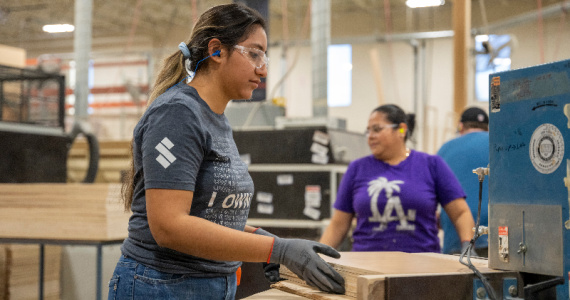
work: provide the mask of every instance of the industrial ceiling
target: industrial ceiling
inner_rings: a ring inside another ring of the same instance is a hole
[[[92,42],[93,52],[110,47],[117,49],[132,50],[141,45],[148,47],[162,47],[176,45],[176,41],[184,40],[189,33],[194,19],[205,10],[214,5],[233,2],[226,0],[93,0]],[[406,7],[405,0],[331,0],[331,38],[353,38],[361,36],[374,36],[391,34],[432,31],[453,30],[452,13],[453,1],[448,0],[442,7],[410,9]],[[73,33],[48,34],[42,31],[42,26],[47,24],[74,23],[74,0],[1,0],[0,5],[0,44],[23,48],[28,52],[28,57],[49,53],[68,53],[73,51]],[[307,10],[310,0],[269,0],[270,43],[299,39],[306,40],[310,36]],[[540,9],[567,2],[569,0],[471,0],[472,14],[472,27],[479,27],[536,11]]]

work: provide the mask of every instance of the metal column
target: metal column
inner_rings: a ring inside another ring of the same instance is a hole
[[[89,88],[88,84],[89,74],[89,57],[91,49],[92,39],[92,15],[93,5],[92,0],[75,0],[75,20],[74,45],[76,69],[76,80],[74,92],[75,96],[75,112],[76,122],[82,120],[86,120],[88,115],[88,102]]]
[[[327,92],[327,53],[330,42],[330,14],[331,8],[330,0],[311,0],[311,40],[312,62],[312,75],[313,117],[325,117],[328,115]]]

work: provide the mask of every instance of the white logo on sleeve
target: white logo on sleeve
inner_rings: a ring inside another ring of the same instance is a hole
[[[156,145],[155,149],[157,149],[160,153],[156,159],[165,169],[171,165],[176,159],[176,157],[169,151],[174,145],[169,139],[165,137],[161,142]]]

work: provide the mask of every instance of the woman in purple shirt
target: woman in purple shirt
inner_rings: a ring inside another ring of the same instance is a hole
[[[367,128],[367,138],[372,154],[351,162],[341,182],[334,207],[336,208],[329,225],[321,238],[320,242],[337,248],[350,230],[353,218],[357,220],[353,235],[353,251],[401,251],[410,253],[415,252],[440,252],[436,211],[439,203],[443,207],[453,222],[462,241],[468,242],[472,237],[473,217],[465,200],[465,195],[458,181],[450,169],[440,157],[408,149],[406,145],[407,138],[413,128],[407,124],[407,116],[401,108],[395,105],[384,105],[375,109],[370,115]]]

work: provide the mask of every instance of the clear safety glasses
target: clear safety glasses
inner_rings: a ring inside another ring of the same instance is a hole
[[[262,68],[263,66],[268,64],[269,60],[269,59],[264,52],[258,49],[254,48],[245,47],[240,45],[235,45],[234,48],[238,49],[240,53],[246,57],[255,68]]]
[[[394,128],[398,126],[398,124],[391,124],[382,126],[376,125],[374,125],[367,129],[366,128],[365,135],[375,134],[374,135],[378,134],[383,130],[387,128]]]

